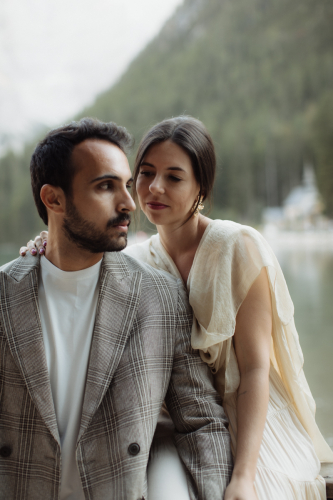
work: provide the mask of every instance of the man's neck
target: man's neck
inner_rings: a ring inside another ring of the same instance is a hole
[[[62,270],[68,272],[83,270],[92,266],[101,260],[103,256],[103,252],[99,253],[91,253],[91,252],[80,248],[74,243],[68,240],[65,236],[62,231],[54,231],[49,228],[47,246],[45,250],[45,256],[53,265]]]

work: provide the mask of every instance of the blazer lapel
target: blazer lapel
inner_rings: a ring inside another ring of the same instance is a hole
[[[126,258],[119,252],[105,253],[102,264],[100,280],[100,288],[89,362],[82,413],[81,424],[78,439],[81,437],[99,406],[111,382],[112,378],[121,358],[125,346],[136,314],[141,288],[141,272],[129,273]]]
[[[11,267],[8,272],[4,271],[0,272],[0,315],[11,353],[17,366],[20,371],[32,399],[46,425],[57,442],[60,443],[46,359],[38,305],[38,281],[39,259],[29,255],[23,258],[19,258]]]

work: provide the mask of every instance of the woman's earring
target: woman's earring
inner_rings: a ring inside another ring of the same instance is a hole
[[[203,198],[201,195],[199,202],[198,201],[198,197],[197,197],[191,210],[193,214],[194,218],[195,217],[199,214],[202,209],[203,211],[204,205],[202,204]]]

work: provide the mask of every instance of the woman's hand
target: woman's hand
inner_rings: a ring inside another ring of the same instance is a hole
[[[253,483],[250,479],[233,477],[230,483],[227,488],[224,496],[224,500],[258,500],[254,487]]]
[[[46,245],[47,245],[48,233],[47,231],[42,231],[39,236],[36,236],[34,240],[30,240],[27,244],[27,246],[24,246],[20,248],[20,254],[21,256],[25,256],[28,251],[32,254],[30,255],[44,254]]]

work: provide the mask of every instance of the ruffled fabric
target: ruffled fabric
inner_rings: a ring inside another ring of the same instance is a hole
[[[193,309],[195,318],[192,331],[192,347],[200,350],[201,357],[210,367],[215,376],[216,386],[224,401],[224,406],[231,423],[230,427],[234,452],[237,435],[236,395],[240,380],[238,365],[232,342],[238,311],[254,281],[259,275],[262,268],[266,268],[270,286],[273,309],[273,328],[272,332],[269,410],[259,459],[256,486],[260,499],[308,499],[325,498],[324,480],[319,476],[320,462],[333,462],[333,453],[321,434],[315,421],[315,403],[303,372],[303,356],[293,318],[294,308],[281,268],[271,248],[264,238],[253,228],[228,221],[215,220],[209,224],[201,240],[186,284],[189,294],[189,301]],[[179,271],[161,243],[159,235],[155,235],[145,242],[128,248],[126,252],[136,258],[180,278]],[[296,465],[297,473],[291,472],[290,461]]]
[[[267,415],[257,467],[257,472],[255,482],[256,491],[259,499],[282,500],[299,500],[326,499],[326,488],[324,479],[319,475],[320,467],[320,462],[315,452],[311,439],[300,422],[294,410],[292,402],[289,397],[275,368],[271,365],[270,376],[270,395]],[[236,449],[237,428],[236,394],[234,394],[224,406],[228,416],[230,429],[233,455]]]

